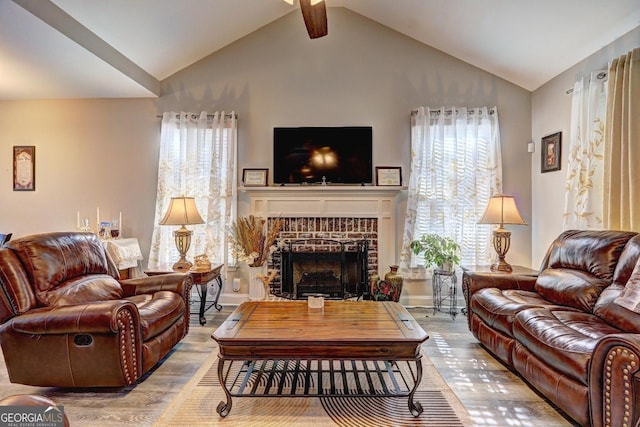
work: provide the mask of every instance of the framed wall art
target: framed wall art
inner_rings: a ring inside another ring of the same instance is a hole
[[[561,169],[561,142],[562,132],[558,132],[542,138],[541,151],[541,172],[543,173],[553,171],[557,171]]]
[[[260,187],[267,186],[268,182],[268,169],[243,169],[242,182],[245,187]]]
[[[376,186],[401,186],[402,182],[401,167],[393,167],[384,166],[380,167],[376,167]]]
[[[13,191],[35,191],[35,146],[13,146]]]

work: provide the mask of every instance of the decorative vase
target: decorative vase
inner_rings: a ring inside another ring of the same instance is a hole
[[[265,263],[264,265],[255,267],[249,266],[249,300],[254,301],[264,300],[266,296],[265,287],[263,281],[257,275],[261,275],[265,276],[267,272],[267,266]]]
[[[377,272],[373,272],[369,277],[370,293],[370,299],[374,299],[378,291],[378,284],[380,280],[379,276]]]
[[[385,274],[384,281],[391,287],[390,292],[390,300],[393,301],[398,302],[402,291],[403,285],[403,278],[398,272],[398,265],[390,265],[390,271]]]

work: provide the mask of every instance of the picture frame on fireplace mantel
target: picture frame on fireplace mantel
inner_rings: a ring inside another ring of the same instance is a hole
[[[35,191],[35,146],[13,146],[13,191]]]
[[[381,166],[376,168],[376,186],[402,186],[402,178],[401,167]]]
[[[268,185],[268,169],[254,168],[243,168],[242,182],[244,187],[264,187]]]

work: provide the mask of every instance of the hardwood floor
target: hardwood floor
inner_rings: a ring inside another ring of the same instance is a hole
[[[495,360],[480,346],[467,329],[465,316],[459,315],[454,322],[446,312],[433,315],[432,309],[418,308],[407,308],[431,337],[423,346],[425,352],[469,412],[476,426],[535,426],[556,427],[573,425],[503,365]],[[151,426],[199,367],[202,361],[216,345],[210,335],[235,307],[225,306],[221,312],[209,308],[206,314],[207,324],[200,327],[197,315],[192,315],[189,335],[156,368],[134,387],[123,389],[89,389],[73,390],[33,387],[9,383],[4,362],[0,359],[0,396],[22,393],[29,393],[46,395],[63,405],[73,427]],[[212,414],[212,425],[218,424],[217,414]]]

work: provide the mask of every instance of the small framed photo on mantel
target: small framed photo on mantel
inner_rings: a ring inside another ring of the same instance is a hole
[[[242,180],[243,186],[248,187],[264,187],[268,185],[268,169],[249,169],[245,168],[243,171]]]
[[[561,168],[561,142],[562,132],[556,132],[558,133],[551,134],[542,138],[541,151],[541,173],[544,173],[554,171],[559,171]]]
[[[396,167],[383,166],[379,167],[376,167],[376,186],[402,186],[402,180],[401,167]]]

